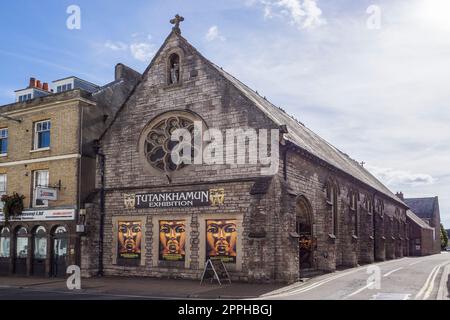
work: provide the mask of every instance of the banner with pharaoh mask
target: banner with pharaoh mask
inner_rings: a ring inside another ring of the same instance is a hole
[[[225,219],[215,219],[213,220],[206,220],[206,259],[221,259],[225,263],[235,263],[237,254],[236,246],[237,236],[237,220]]]
[[[159,236],[160,240],[159,251],[159,260],[164,261],[185,261],[185,249],[186,235],[185,220],[160,220],[159,223]]]
[[[142,223],[139,221],[118,221],[118,258],[123,259],[141,259],[142,232]]]

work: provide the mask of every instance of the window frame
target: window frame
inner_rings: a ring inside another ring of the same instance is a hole
[[[33,208],[46,208],[50,205],[48,200],[41,200],[43,203],[43,205],[37,205],[36,193],[36,189],[38,186],[41,187],[48,187],[50,178],[49,176],[49,172],[48,168],[43,170],[37,170],[33,171],[32,192],[32,204]],[[37,175],[43,172],[47,172],[47,181],[46,185],[38,185],[37,183],[38,179]]]
[[[3,256],[1,255],[0,255],[0,259],[9,259],[11,256],[11,233],[8,227],[5,226],[5,227],[0,228],[0,254],[2,253],[4,243],[8,243],[9,251],[5,251]]]
[[[46,150],[50,149],[51,143],[51,121],[52,120],[48,119],[47,120],[43,120],[35,122],[34,122],[33,126],[34,126],[33,130],[34,136],[33,146],[33,150]],[[43,147],[39,147],[39,134],[40,134],[48,131],[49,135],[49,141],[48,146]],[[43,123],[48,123],[47,129],[38,131],[38,125],[41,124],[45,124]]]
[[[5,173],[1,174],[0,175],[0,199],[2,195],[7,194],[7,174]],[[1,190],[1,187],[3,183],[1,180],[2,177],[4,177],[4,190]],[[4,206],[4,204],[1,200],[0,202],[0,210],[2,210]]]
[[[6,156],[8,152],[9,132],[8,128],[0,128],[0,156]],[[2,152],[3,141],[6,140],[6,151],[4,152]],[[3,136],[3,133],[6,132],[5,136]]]

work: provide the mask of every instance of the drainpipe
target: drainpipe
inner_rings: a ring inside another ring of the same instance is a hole
[[[376,262],[376,252],[377,248],[376,233],[376,220],[375,201],[375,197],[377,193],[376,191],[373,195],[372,202],[372,211],[373,229],[373,238],[374,244],[373,242],[374,252],[374,262]]]
[[[283,176],[285,181],[287,181],[287,160],[288,146],[285,146],[283,156]]]
[[[104,250],[104,235],[105,213],[105,156],[100,150],[99,140],[94,141],[94,148],[95,152],[98,157],[99,161],[100,173],[101,177],[100,200],[100,213],[99,240],[99,244],[98,269],[97,276],[103,276],[104,274],[103,254]]]

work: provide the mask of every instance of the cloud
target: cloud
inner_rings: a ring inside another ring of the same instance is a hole
[[[128,49],[128,45],[124,43],[119,41],[115,42],[111,41],[108,40],[104,45],[105,47],[114,51],[123,51]]]
[[[366,165],[366,169],[368,170],[379,179],[388,186],[393,187],[414,186],[430,185],[434,183],[435,179],[431,175],[427,174],[419,173],[419,174],[401,170],[397,170],[390,168],[382,168],[374,166]]]
[[[205,37],[207,41],[213,41],[217,39],[224,41],[226,40],[225,37],[224,37],[220,35],[218,26],[215,25],[210,27]]]
[[[146,42],[140,42],[138,43],[133,43],[130,45],[130,49],[133,57],[138,60],[144,62],[148,61],[152,58],[156,51],[154,45],[151,44]]]
[[[316,0],[254,0],[246,3],[251,6],[257,4],[262,5],[264,12],[264,17],[270,19],[275,17],[282,18],[288,18],[290,23],[300,29],[310,29],[318,27],[326,23],[325,19],[322,15],[322,11],[319,7]]]
[[[133,40],[129,44],[121,41],[113,41],[109,40],[105,42],[104,47],[110,50],[115,51],[128,51],[134,59],[144,62],[148,62],[152,58],[156,51],[154,44],[149,41],[152,39],[151,35],[144,35],[141,33],[133,33],[131,36]]]

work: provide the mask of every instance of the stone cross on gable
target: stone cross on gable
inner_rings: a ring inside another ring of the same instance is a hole
[[[178,14],[176,14],[175,18],[170,20],[170,23],[174,25],[174,26],[172,30],[177,33],[181,34],[180,23],[184,21],[184,17],[183,17]]]

